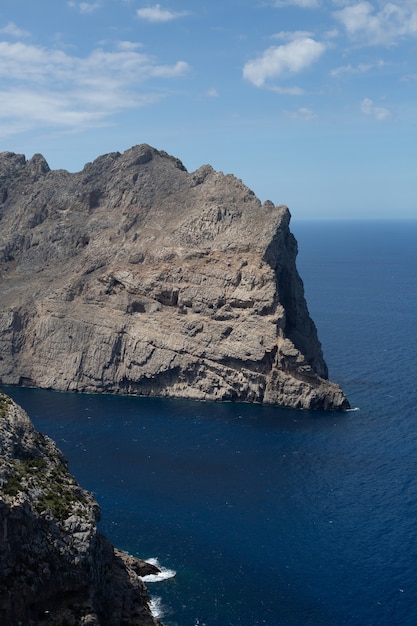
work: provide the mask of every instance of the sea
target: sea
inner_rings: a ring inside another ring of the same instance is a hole
[[[154,610],[165,626],[416,626],[417,617],[417,221],[292,222],[292,230],[299,244],[298,269],[304,283],[309,310],[316,324],[331,378],[342,386],[353,408],[343,413],[310,412],[239,403],[207,403],[191,401],[58,393],[42,390],[11,388],[4,389],[28,411],[37,428],[53,437],[69,460],[70,468],[83,487],[93,492],[102,509],[101,530],[115,545],[131,554],[159,563],[162,575],[146,581]]]

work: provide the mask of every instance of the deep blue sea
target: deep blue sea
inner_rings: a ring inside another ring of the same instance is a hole
[[[102,509],[101,529],[115,545],[143,558],[157,558],[162,566],[176,571],[176,576],[147,586],[163,614],[165,626],[398,626],[417,625],[417,222],[293,222],[292,229],[299,243],[298,268],[304,282],[310,312],[317,325],[331,379],[341,384],[356,410],[341,414],[297,411],[249,405],[68,394],[15,388],[6,390],[28,411],[38,429],[52,436],[69,459],[71,469],[83,486],[93,491]]]

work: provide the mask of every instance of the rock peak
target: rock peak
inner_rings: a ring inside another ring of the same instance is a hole
[[[81,172],[50,171],[42,157],[37,155],[27,162],[18,155],[0,158],[0,261],[4,306],[0,316],[0,336],[4,357],[0,364],[0,380],[5,384],[25,384],[55,389],[258,402],[302,408],[344,409],[350,406],[339,387],[327,380],[327,370],[314,324],[309,315],[302,284],[296,268],[297,244],[289,228],[290,214],[286,206],[261,201],[234,175],[225,175],[206,164],[190,174],[179,160],[144,143],[125,151],[106,154],[86,165]]]

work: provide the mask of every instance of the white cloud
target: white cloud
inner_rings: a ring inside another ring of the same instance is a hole
[[[339,31],[337,28],[333,28],[333,29],[328,30],[324,35],[326,39],[334,39],[338,37],[339,35]]]
[[[68,6],[72,8],[77,8],[83,14],[90,14],[97,10],[100,6],[100,4],[96,2],[92,3],[84,2],[80,2],[69,1]]]
[[[189,69],[189,65],[185,62],[179,61],[173,65],[164,65],[154,66],[151,70],[151,77],[168,78],[174,78],[185,75]]]
[[[89,56],[83,58],[69,55],[61,50],[47,49],[32,45],[27,45],[20,42],[12,44],[5,42],[0,42],[0,76],[6,81],[22,80],[31,83],[50,83],[56,81],[58,85],[73,87],[77,85],[84,85],[101,83],[104,89],[109,80],[125,87],[131,84],[135,85],[153,77],[173,77],[182,76],[189,68],[187,63],[180,61],[172,65],[160,65],[152,56],[137,51],[122,44],[121,50],[109,52],[99,48],[92,51]]]
[[[0,29],[0,33],[8,35],[10,35],[17,38],[28,37],[29,33],[25,31],[18,28],[14,22],[9,22],[6,26]]]
[[[300,119],[305,121],[309,121],[315,118],[316,118],[316,116],[311,109],[310,109],[306,107],[301,107],[295,111],[290,112],[288,111],[285,112],[287,116],[292,118],[295,119]]]
[[[300,39],[311,38],[315,35],[310,31],[303,31],[281,31],[277,33],[272,36],[273,39],[278,39],[286,41],[293,41],[296,39]]]
[[[274,46],[269,48],[259,57],[246,63],[243,69],[243,77],[257,87],[263,87],[268,80],[276,78],[287,73],[296,73],[305,69],[318,60],[325,50],[325,45],[309,37],[301,36],[303,37],[297,37],[289,43],[278,46]]]
[[[376,106],[372,100],[368,98],[364,98],[361,103],[361,110],[364,115],[372,117],[378,121],[382,121],[387,119],[391,114],[387,108]]]
[[[97,116],[97,112],[80,109],[78,111],[74,105],[74,97],[67,99],[67,95],[50,92],[37,93],[36,91],[29,89],[21,89],[18,88],[0,92],[0,118],[11,117],[15,119],[23,119],[30,120],[35,123],[64,126],[78,126],[90,121],[97,121],[98,117],[103,118],[104,112]]]
[[[279,8],[290,6],[297,6],[301,8],[315,8],[319,7],[321,3],[320,0],[275,0],[272,5]]]
[[[401,0],[396,3],[381,1],[377,7],[366,0],[358,3],[349,5],[334,13],[334,17],[344,26],[348,35],[353,39],[369,45],[388,44],[394,43],[398,38],[417,35],[417,5],[415,0]]]
[[[14,43],[0,42],[0,124],[18,128],[21,121],[34,127],[40,125],[79,129],[88,125],[102,124],[113,114],[152,103],[163,97],[162,93],[157,94],[143,85],[147,82],[178,78],[185,75],[189,69],[188,64],[181,60],[172,64],[161,64],[149,55],[138,52],[135,47],[123,42],[119,50],[109,51],[99,48],[94,50],[86,57],[72,56],[61,50],[43,48],[18,42]]]
[[[117,48],[121,50],[136,50],[143,47],[143,44],[139,43],[140,42],[123,41],[119,41],[117,44]]]
[[[181,12],[175,12],[165,9],[161,8],[160,4],[156,4],[155,6],[151,7],[147,7],[137,10],[136,13],[139,18],[151,22],[156,23],[167,22],[186,15],[189,13],[185,11]]]
[[[385,66],[385,62],[382,60],[380,60],[375,63],[360,63],[356,66],[352,66],[351,64],[333,69],[330,73],[331,77],[336,77],[340,76],[344,74],[358,74],[365,73],[375,68],[380,68]]]
[[[290,95],[299,96],[304,94],[305,93],[303,89],[297,86],[289,87],[272,86],[268,88],[269,90],[283,95]]]
[[[80,5],[79,6],[81,13],[91,13],[98,9],[101,5],[98,3],[90,3],[82,2],[78,4]]]

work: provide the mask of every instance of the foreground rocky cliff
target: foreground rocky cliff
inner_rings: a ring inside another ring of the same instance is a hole
[[[327,372],[315,326],[309,315],[296,265],[297,244],[289,229],[290,216],[286,207],[260,202],[240,180],[214,171],[209,165],[189,174],[180,161],[143,144],[123,153],[105,154],[79,172],[51,171],[41,154],[29,159],[9,152],[0,154],[0,260],[1,282],[0,338],[0,382],[66,390],[261,402],[299,408],[344,409],[350,407],[340,388],[327,380]]]
[[[24,625],[67,626],[93,625],[98,626],[158,626],[159,622],[151,615],[146,590],[139,576],[159,571],[154,567],[115,549],[97,530],[99,508],[92,495],[81,488],[69,472],[65,459],[52,441],[36,431],[25,412],[1,391],[0,394],[0,624],[10,626]]]

